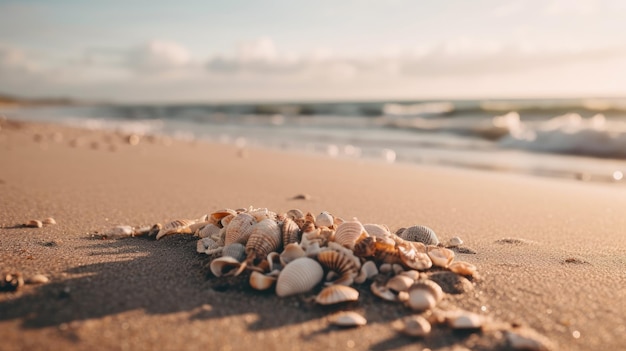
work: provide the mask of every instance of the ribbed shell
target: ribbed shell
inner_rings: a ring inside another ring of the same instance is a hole
[[[398,235],[401,238],[405,240],[412,241],[421,242],[427,245],[438,245],[439,241],[435,233],[431,228],[421,225],[418,225],[407,228]]]
[[[241,262],[245,259],[245,248],[243,244],[239,243],[233,243],[224,247],[222,251],[222,256],[229,256],[234,258]]]
[[[352,301],[357,301],[359,297],[359,292],[355,289],[348,286],[338,285],[332,285],[323,289],[316,297],[315,301],[319,304],[324,305],[328,305]]]
[[[364,232],[366,236],[367,234],[363,226],[359,221],[346,221],[338,226],[335,233],[334,240],[341,245],[352,249],[359,238]]]
[[[196,222],[193,220],[183,219],[181,220],[175,220],[168,223],[161,228],[156,237],[157,240],[166,235],[174,234],[179,233],[191,233],[189,226]]]
[[[293,220],[304,218],[304,214],[301,210],[297,209],[291,209],[293,210],[289,210],[286,214],[287,217]]]
[[[329,227],[329,228],[333,226],[334,220],[333,216],[328,212],[324,211],[325,212],[321,212],[316,218],[315,221],[315,225],[318,227],[323,227],[321,226]]]
[[[286,218],[282,225],[282,239],[285,246],[292,243],[296,243],[300,241],[300,229],[298,225],[290,218]]]
[[[391,235],[391,234],[389,230],[386,226],[377,224],[364,224],[363,226],[366,232],[371,236],[379,238],[385,238]]]
[[[303,257],[295,260],[288,264],[279,275],[276,285],[276,292],[278,296],[283,297],[309,291],[319,283],[323,278],[324,273],[321,265],[316,261],[307,257]]]
[[[266,208],[260,208],[256,209],[251,209],[247,212],[255,218],[257,222],[260,222],[266,219],[276,220],[277,216],[277,214],[276,213],[271,211]]]
[[[352,284],[356,276],[358,275],[360,267],[356,266],[353,259],[344,253],[330,250],[323,251],[318,254],[317,259],[323,267],[338,274],[339,278],[332,283],[339,284],[348,286]]]
[[[250,234],[250,229],[257,223],[254,217],[247,213],[240,213],[233,218],[226,229],[225,238],[225,245],[228,245],[232,243],[237,242],[244,244],[246,243]]]
[[[230,209],[223,209],[214,212],[210,214],[209,218],[209,222],[219,227],[222,227],[221,220],[223,218],[229,215],[235,215],[238,213],[234,210]]]
[[[249,263],[254,263],[254,260],[266,258],[268,254],[278,250],[282,244],[281,230],[276,221],[269,219],[265,219],[251,227],[250,235],[246,244],[246,249],[247,259]]]

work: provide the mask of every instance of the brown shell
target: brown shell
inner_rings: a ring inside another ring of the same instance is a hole
[[[327,305],[336,304],[344,302],[357,301],[359,296],[359,292],[355,289],[348,286],[340,285],[332,285],[325,288],[316,296],[315,301],[319,304],[323,305]]]
[[[448,267],[449,270],[455,273],[466,276],[472,276],[476,275],[477,270],[476,266],[464,261],[458,261],[450,264]]]
[[[334,241],[347,248],[353,249],[356,243],[362,235],[367,237],[367,233],[359,221],[346,221],[339,225],[336,229],[334,237]]]
[[[247,261],[254,266],[255,260],[260,260],[266,258],[270,253],[278,250],[282,244],[281,230],[277,223],[271,219],[265,219],[253,226],[250,231],[249,239],[247,240],[246,247]]]
[[[54,218],[50,217],[49,217],[42,220],[42,224],[51,225],[57,224],[56,220]]]
[[[322,266],[328,270],[336,272],[340,277],[332,283],[339,284],[348,286],[352,284],[359,271],[359,267],[355,265],[355,261],[345,253],[331,250],[321,251],[317,256],[317,259]]]
[[[250,276],[249,281],[250,286],[257,290],[266,290],[272,288],[276,282],[277,277],[260,273],[261,272],[253,271]]]
[[[156,239],[158,240],[162,237],[167,235],[176,234],[191,234],[190,226],[196,222],[194,220],[184,219],[180,220],[175,220],[170,222],[166,224],[161,228],[157,234]]]
[[[301,210],[297,209],[291,209],[293,210],[289,210],[286,214],[287,217],[293,220],[304,218],[304,214]]]
[[[247,213],[240,213],[235,216],[231,221],[226,229],[224,241],[225,245],[228,245],[232,243],[237,242],[244,244],[246,243],[249,237],[251,228],[257,223],[254,217]]]
[[[209,218],[209,222],[221,228],[222,226],[221,219],[229,215],[237,215],[237,211],[230,209],[223,209],[214,212],[210,214]]]
[[[440,267],[447,268],[453,260],[455,256],[454,252],[451,250],[446,248],[434,246],[428,246],[428,255],[431,260],[433,265]]]
[[[300,234],[301,232],[299,227],[291,218],[287,218],[283,221],[282,228],[282,241],[285,246],[291,243],[296,243],[300,241]]]

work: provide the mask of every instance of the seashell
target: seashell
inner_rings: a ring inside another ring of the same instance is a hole
[[[283,251],[280,255],[280,261],[283,266],[287,265],[290,262],[298,258],[306,256],[305,252],[299,244],[295,243],[291,243],[286,245]]]
[[[405,271],[402,265],[398,264],[392,264],[392,271],[393,271],[395,275],[397,275]]]
[[[40,274],[36,274],[26,279],[25,282],[27,284],[44,284],[49,282],[49,278],[44,275]]]
[[[396,292],[408,291],[408,290],[415,282],[413,279],[407,276],[401,275],[396,275],[387,281],[386,287]]]
[[[374,237],[365,237],[357,241],[353,249],[353,251],[356,256],[366,258],[374,256],[376,253],[376,243],[377,239]]]
[[[334,217],[333,226],[336,227],[345,222],[346,221],[342,218],[338,217]]]
[[[315,225],[318,227],[323,227],[321,226],[327,227],[329,228],[333,226],[334,222],[334,218],[329,212],[323,211],[315,218]]]
[[[478,329],[482,327],[485,321],[483,317],[477,314],[466,311],[460,311],[459,313],[455,313],[455,315],[448,319],[448,324],[451,328],[456,329]]]
[[[311,212],[307,212],[303,217],[306,223],[307,222],[315,223],[315,218]]]
[[[210,265],[210,269],[213,274],[217,277],[226,276],[237,276],[245,269],[246,265],[240,262],[234,258],[229,256],[224,256],[215,259],[211,261]]]
[[[434,246],[428,246],[428,255],[431,260],[433,265],[445,268],[447,268],[453,260],[455,256],[454,252],[451,250],[446,248]]]
[[[334,241],[345,247],[352,249],[354,248],[356,242],[363,236],[367,236],[367,233],[359,221],[346,221],[338,226],[335,233]]]
[[[304,214],[301,210],[297,209],[294,209],[287,211],[286,216],[291,219],[295,221],[297,219],[304,218]]]
[[[244,244],[246,243],[248,239],[250,234],[250,230],[257,222],[255,218],[251,215],[247,213],[239,213],[231,220],[230,224],[226,228],[224,241],[226,245],[236,242]]]
[[[463,261],[458,261],[450,264],[447,268],[451,271],[458,274],[471,277],[476,275],[477,269],[477,267],[467,262]]]
[[[106,232],[102,235],[104,238],[113,239],[117,239],[122,238],[129,237],[134,235],[134,231],[132,227],[130,226],[117,226],[113,228],[112,228]]]
[[[260,222],[266,219],[276,220],[277,216],[277,214],[265,208],[251,209],[253,208],[249,209],[248,214],[252,215],[256,220],[258,222]]]
[[[373,282],[370,286],[370,289],[374,295],[386,301],[397,302],[398,300],[398,296],[391,290],[385,286],[381,285],[377,282]]]
[[[367,321],[363,316],[355,312],[349,311],[347,312],[340,312],[328,317],[329,322],[333,325],[340,327],[356,327],[366,325]]]
[[[213,212],[209,215],[208,221],[212,224],[219,227],[223,227],[221,220],[225,217],[231,215],[236,216],[237,214],[238,213],[234,210],[230,209],[224,209]]]
[[[552,342],[550,340],[534,331],[527,329],[515,329],[514,331],[506,331],[505,336],[509,347],[514,350],[539,351],[548,351],[556,349]]]
[[[282,239],[284,246],[292,243],[298,243],[300,240],[300,234],[301,232],[299,227],[291,218],[286,218],[283,222],[281,230],[282,232]]]
[[[203,227],[198,229],[194,234],[195,235],[201,238],[211,238],[216,235],[218,235],[221,229],[221,228],[211,223],[204,225]]]
[[[42,224],[47,225],[52,225],[57,224],[56,220],[54,218],[50,217],[49,217],[42,220]]]
[[[410,278],[414,281],[418,281],[416,280],[420,279],[420,273],[416,270],[408,270],[401,273],[400,274],[400,275],[409,277]]]
[[[324,273],[321,265],[316,261],[307,257],[302,257],[293,261],[282,270],[278,278],[276,285],[276,292],[278,296],[283,297],[309,291],[319,283],[323,278]]]
[[[267,290],[273,287],[276,282],[277,278],[276,276],[266,275],[256,271],[253,271],[250,276],[249,282],[251,287],[257,290]]]
[[[256,260],[265,258],[270,252],[277,251],[282,244],[281,232],[277,222],[271,219],[264,219],[253,226],[250,230],[250,234],[246,244],[246,250],[247,260],[249,264],[254,265],[254,261]]]
[[[388,263],[382,263],[379,268],[379,272],[385,274],[391,273],[393,269],[392,268],[392,264]]]
[[[339,284],[348,286],[352,284],[356,276],[358,275],[360,267],[356,265],[354,260],[347,254],[343,252],[339,252],[331,250],[327,250],[319,253],[317,257],[318,262],[324,267],[339,274],[339,278],[332,283],[335,284]]]
[[[344,254],[349,258],[353,260],[354,264],[357,268],[358,269],[360,269],[361,263],[360,259],[354,255],[353,251],[347,248],[342,246],[335,242],[329,242],[327,248],[324,249],[329,250],[331,250],[339,252]]]
[[[421,280],[413,284],[409,289],[409,298],[406,302],[410,308],[416,311],[423,311],[434,308],[443,297],[444,294],[440,286],[436,283],[430,280]]]
[[[421,270],[426,270],[432,267],[432,262],[429,256],[425,253],[417,252],[412,246],[408,249],[402,246],[398,246],[398,252],[400,256],[402,262],[406,267],[410,269]]]
[[[163,226],[157,234],[156,239],[158,240],[164,236],[174,234],[191,234],[190,226],[196,221],[185,219],[180,220],[175,220],[170,222]]]
[[[245,259],[246,256],[245,251],[245,247],[243,244],[237,243],[233,243],[223,247],[222,254],[222,256],[229,256],[234,258],[241,262]]]
[[[389,230],[386,226],[377,224],[364,224],[363,227],[370,237],[371,236],[378,238],[385,238],[390,236],[391,234]]]
[[[194,234],[207,225],[210,224],[208,221],[196,220],[198,221],[194,221],[194,223],[189,226],[189,228],[190,232]]]
[[[430,333],[431,329],[431,325],[426,318],[419,315],[411,315],[391,323],[393,327],[400,332],[406,335],[414,337],[424,337]]]
[[[11,273],[3,272],[0,277],[0,291],[16,291],[20,289],[24,285],[24,281],[21,273],[17,272],[15,273]]]
[[[315,301],[319,304],[323,305],[327,305],[336,304],[344,302],[357,301],[359,296],[359,292],[355,289],[348,286],[340,285],[332,285],[325,288],[316,296]]]
[[[30,220],[23,225],[26,227],[36,228],[40,228],[44,225],[43,224],[41,221],[37,220]]]
[[[274,251],[275,252],[271,252],[268,254],[266,259],[268,263],[268,269],[269,271],[278,270],[282,270],[283,266],[281,261],[280,259],[280,255],[279,253]]]
[[[412,241],[421,242],[427,245],[436,245],[440,243],[435,233],[431,228],[424,226],[420,225],[416,225],[405,229],[398,235],[401,238],[408,241]]]
[[[214,240],[212,238],[206,237],[208,238],[203,238],[197,241],[197,251],[198,253],[202,253],[211,254],[216,253],[222,250],[222,246]]]
[[[402,228],[397,229],[394,233],[399,236],[405,229],[406,231],[406,228],[404,227],[400,227]]]
[[[359,275],[355,278],[354,277],[354,282],[358,284],[363,284],[366,280],[371,279],[378,274],[378,269],[373,261],[366,261],[361,267]]]
[[[452,237],[448,242],[447,246],[450,247],[457,247],[463,244],[464,243],[462,239],[459,237]]]

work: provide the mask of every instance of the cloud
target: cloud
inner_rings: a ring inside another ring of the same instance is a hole
[[[133,48],[127,52],[124,62],[128,67],[142,73],[155,73],[183,67],[190,63],[190,55],[187,49],[180,45],[174,42],[155,40],[146,43]]]

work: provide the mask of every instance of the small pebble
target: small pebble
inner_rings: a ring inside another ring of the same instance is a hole
[[[52,225],[57,224],[57,223],[55,219],[51,217],[47,217],[49,218],[45,218],[42,222],[42,224]]]
[[[41,221],[37,220],[29,220],[28,222],[24,224],[24,226],[34,228],[40,228],[44,225],[43,224]]]
[[[140,137],[136,134],[130,134],[127,139],[127,143],[132,146],[134,146],[138,145],[140,141]]]

